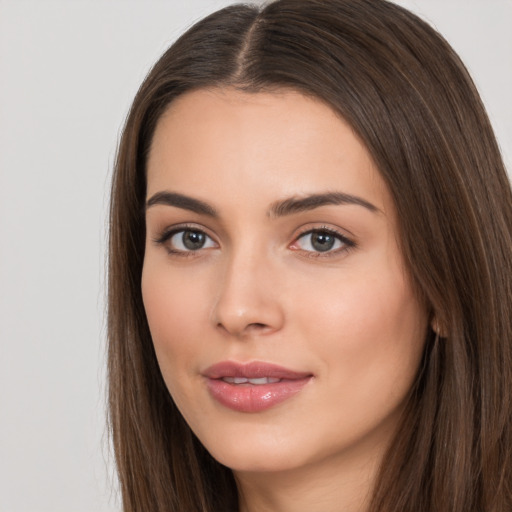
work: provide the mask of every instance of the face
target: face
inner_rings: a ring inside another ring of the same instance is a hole
[[[385,447],[394,432],[421,358],[428,315],[413,291],[400,254],[394,206],[385,185],[366,150],[347,124],[325,104],[292,91],[250,94],[226,89],[193,91],[177,99],[158,122],[148,161],[147,192],[147,238],[142,279],[143,299],[158,361],[169,392],[192,430],[217,460],[238,472],[288,471],[335,460],[341,463],[351,457],[375,458]]]

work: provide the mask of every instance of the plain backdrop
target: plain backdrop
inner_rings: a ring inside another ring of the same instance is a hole
[[[106,0],[0,0],[0,512],[83,512],[120,510],[105,425],[105,356],[104,269],[109,180],[119,132],[133,96],[152,63],[183,30],[208,13],[231,2],[219,0],[148,1]],[[509,169],[512,163],[512,0],[420,0],[399,2],[423,16],[445,35],[469,67],[486,103]]]

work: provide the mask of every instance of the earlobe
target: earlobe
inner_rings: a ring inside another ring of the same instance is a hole
[[[433,315],[430,324],[431,329],[433,330],[436,335],[442,338],[446,337],[446,330],[441,324],[435,315]]]

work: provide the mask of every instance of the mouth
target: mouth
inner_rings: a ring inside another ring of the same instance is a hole
[[[202,375],[206,378],[208,391],[213,399],[221,405],[237,412],[252,413],[265,411],[289,399],[301,391],[312,379],[313,375],[307,372],[299,372],[270,363],[256,361],[244,364],[232,361],[224,361],[208,368]]]
[[[238,385],[244,384],[257,385],[272,384],[277,383],[282,381],[282,379],[267,377],[256,378],[234,377],[223,377],[221,380],[228,383]]]

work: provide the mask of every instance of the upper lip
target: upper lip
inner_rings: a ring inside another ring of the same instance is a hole
[[[292,380],[297,380],[307,378],[313,375],[308,372],[301,372],[292,370],[272,363],[256,361],[244,363],[233,361],[223,361],[208,367],[203,373],[204,376],[211,379],[221,379],[225,377],[243,377],[249,379],[261,378],[265,377]]]

